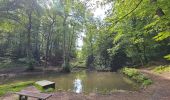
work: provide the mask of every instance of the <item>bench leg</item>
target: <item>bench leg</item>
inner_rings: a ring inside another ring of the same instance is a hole
[[[28,100],[28,98],[29,97],[25,96],[25,100]]]
[[[24,96],[20,95],[19,96],[19,100],[22,100],[22,97]]]
[[[28,97],[27,96],[19,95],[19,100],[28,100]]]

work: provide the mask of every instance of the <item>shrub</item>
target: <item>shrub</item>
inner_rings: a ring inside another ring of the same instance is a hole
[[[126,67],[122,69],[123,73],[129,76],[130,77],[134,76],[135,75],[139,74],[137,70],[133,68],[128,68]]]
[[[34,70],[34,66],[36,65],[36,61],[33,59],[31,59],[27,61],[28,66],[27,70],[31,70],[30,71]]]
[[[145,74],[140,73],[137,69],[133,68],[128,68],[126,67],[122,69],[121,72],[129,77],[139,83],[143,85],[141,86],[146,86],[152,84],[152,80],[151,80],[144,75]]]
[[[146,86],[152,84],[152,80],[148,79],[146,80],[144,80],[142,84],[144,86]]]

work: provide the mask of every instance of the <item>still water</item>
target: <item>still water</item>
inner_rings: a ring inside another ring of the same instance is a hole
[[[25,81],[31,81],[47,80],[52,81],[56,83],[56,90],[73,91],[77,93],[81,93],[82,92],[86,93],[95,92],[100,92],[105,93],[110,92],[116,90],[129,90],[131,91],[138,90],[139,87],[140,86],[128,78],[119,73],[113,72],[89,72],[83,71],[81,72],[76,72],[68,74],[58,74],[54,73],[42,75],[24,75],[16,77],[11,79],[4,80],[3,79],[4,83],[9,83]]]

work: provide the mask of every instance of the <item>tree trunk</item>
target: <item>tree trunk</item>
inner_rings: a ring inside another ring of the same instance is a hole
[[[53,25],[55,21],[54,18],[53,20],[49,27],[49,33],[47,37],[46,50],[45,64],[45,67],[47,67],[47,65],[49,57],[50,45],[51,37],[53,30]]]
[[[40,47],[39,36],[39,32],[40,28],[39,30],[40,26],[37,27],[37,32],[35,34],[35,46],[34,57],[37,62],[40,63]]]
[[[163,12],[162,8],[158,7],[156,11],[156,15],[159,15],[157,16],[161,17],[166,14]],[[150,3],[157,3],[157,0],[150,0]]]
[[[158,15],[160,17],[164,16],[165,14],[162,9],[158,7],[156,11],[156,15]]]
[[[64,59],[63,63],[63,67],[65,72],[70,72],[70,69],[68,57],[68,52],[66,46],[66,28],[67,30],[66,25],[67,16],[66,15],[64,16],[63,27],[64,27],[63,32],[63,61]]]
[[[27,55],[29,67],[29,70],[33,70],[34,68],[32,64],[34,62],[31,61],[32,57],[32,53],[31,42],[31,36],[32,22],[32,12],[30,9],[28,12],[28,22],[27,35]]]
[[[148,63],[148,60],[146,54],[146,46],[144,42],[143,44],[143,54],[145,63]]]
[[[142,51],[140,49],[138,45],[139,44],[135,44],[136,49],[138,53],[137,55],[140,61],[142,66],[144,65],[143,60],[141,56]]]
[[[68,52],[69,50],[68,56],[69,61],[70,60],[70,56],[72,48],[73,40],[75,32],[74,33],[75,27],[73,24],[73,31],[69,39],[70,43],[69,42],[69,47]]]

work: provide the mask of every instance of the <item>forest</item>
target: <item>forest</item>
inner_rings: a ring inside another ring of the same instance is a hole
[[[136,69],[144,73],[142,68],[151,68],[155,71],[162,72],[162,71],[170,72],[170,0],[0,0],[0,79],[11,72],[17,74],[17,73],[42,72],[47,72],[50,68],[56,73],[71,73],[78,70],[86,70],[92,72],[94,77],[96,72],[111,72],[116,73],[122,70],[124,74],[131,77],[131,74],[137,75]],[[144,79],[144,84],[150,84],[152,80],[148,79],[146,82]],[[81,73],[78,77],[81,78],[87,76]],[[134,69],[127,69],[132,66]],[[136,77],[145,77],[140,75]],[[170,76],[169,72],[166,77]],[[137,78],[132,77],[135,81]],[[3,80],[0,84],[4,84]],[[168,84],[169,80],[166,80]],[[158,100],[164,100],[163,98]],[[58,70],[55,72],[54,69]]]

